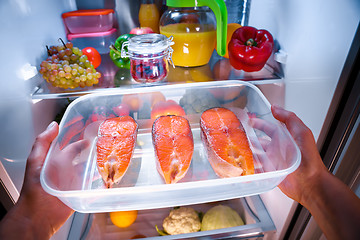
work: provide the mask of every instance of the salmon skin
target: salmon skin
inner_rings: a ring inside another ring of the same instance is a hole
[[[202,113],[200,121],[201,133],[202,141],[206,147],[208,155],[208,159],[213,169],[218,176],[222,178],[254,174],[254,169],[253,154],[250,148],[246,134],[240,122],[235,114],[231,110],[224,108],[214,108],[206,110]]]
[[[107,188],[111,188],[114,183],[118,183],[124,175],[129,166],[136,143],[136,141],[138,126],[134,119],[129,116],[123,116],[119,117],[108,119],[101,123],[99,130],[98,137],[96,145],[97,149],[97,168]]]
[[[190,166],[194,148],[193,136],[191,130],[188,120],[184,117],[172,115],[165,116],[160,116],[154,121],[152,129],[152,139],[155,152],[157,169],[167,184],[175,183],[181,180],[186,174]]]

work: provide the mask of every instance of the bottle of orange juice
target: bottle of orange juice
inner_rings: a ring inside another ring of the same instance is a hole
[[[155,0],[142,0],[141,3],[139,13],[139,17],[140,27],[150,27],[155,33],[159,33],[159,22],[160,16],[158,8],[154,1]]]
[[[214,50],[216,38],[216,21],[215,16],[209,8],[205,7],[199,7],[195,9],[193,8],[172,8],[163,14],[160,25],[160,33],[168,37],[172,36],[175,43],[173,46],[174,51],[172,55],[172,60],[176,66],[191,67],[201,66],[208,63]]]
[[[215,41],[218,47],[216,49],[220,56],[224,56],[226,51],[227,21],[227,13],[226,6],[223,0],[167,0],[166,3],[169,9],[161,16],[160,23],[160,33],[168,37],[172,36],[175,44],[171,47],[173,48],[172,58],[174,65],[184,67],[194,67],[206,65],[209,61],[215,48]]]

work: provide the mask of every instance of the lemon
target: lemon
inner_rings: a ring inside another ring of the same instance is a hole
[[[124,211],[110,212],[110,218],[113,224],[118,227],[121,228],[125,228],[129,226],[134,223],[137,217],[138,212],[137,210],[133,210],[131,211]]]

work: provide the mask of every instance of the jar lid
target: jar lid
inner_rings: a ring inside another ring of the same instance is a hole
[[[172,37],[168,38],[164,35],[160,34],[143,34],[141,35],[137,35],[130,38],[128,42],[128,52],[130,53],[143,54],[153,54],[162,52],[167,49],[172,45],[175,43],[172,41]]]

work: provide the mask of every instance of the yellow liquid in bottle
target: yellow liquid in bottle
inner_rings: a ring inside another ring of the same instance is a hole
[[[159,18],[160,18],[159,14],[159,10],[158,10],[156,5],[154,4],[141,4],[140,6],[139,15],[139,19],[140,27],[150,27],[155,33],[159,33]]]
[[[216,38],[216,31],[214,25],[207,25],[195,23],[180,23],[176,24],[171,24],[164,26],[160,27],[160,33],[168,37],[173,36],[175,44],[172,47],[174,51],[172,55],[172,59],[175,66],[191,67],[204,65],[208,63],[214,50]]]

